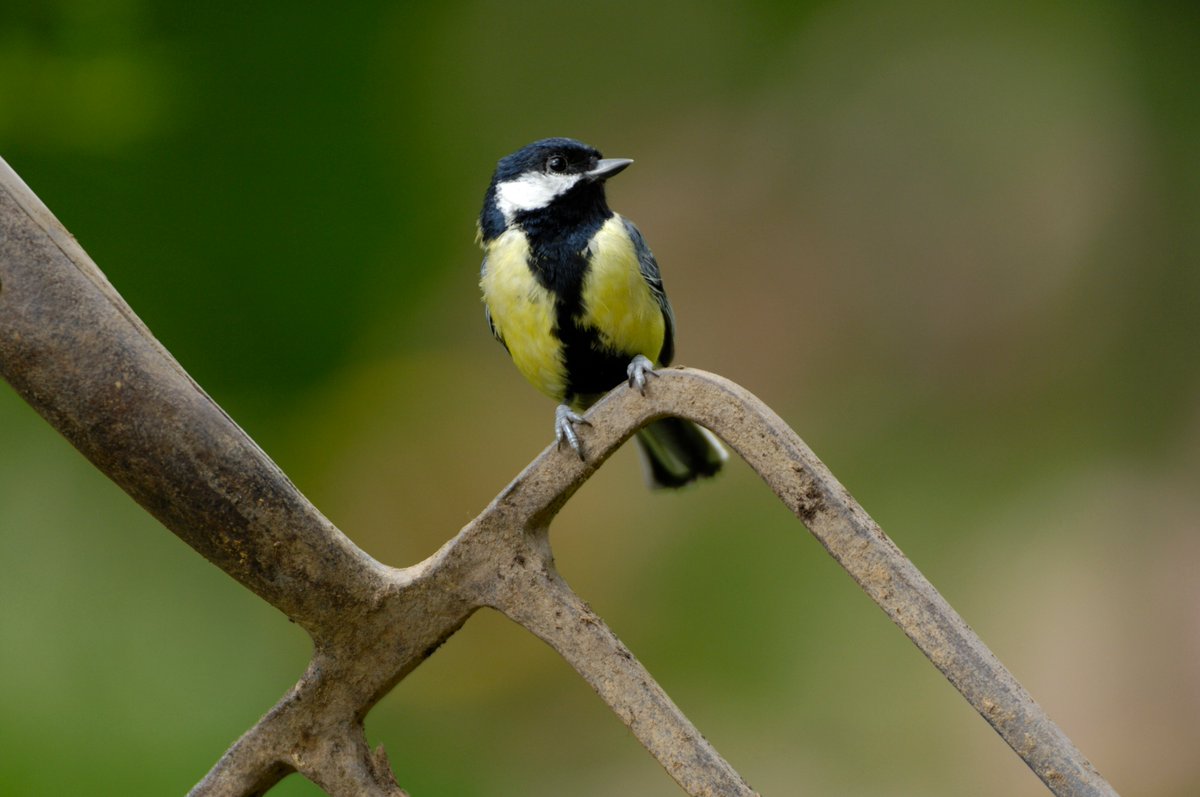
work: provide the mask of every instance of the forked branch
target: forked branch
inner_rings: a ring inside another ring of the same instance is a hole
[[[547,531],[554,515],[596,468],[641,425],[666,414],[688,418],[711,428],[744,458],[850,574],[1057,795],[1112,795],[1116,793],[788,426],[746,390],[718,376],[685,368],[662,372],[645,396],[618,388],[590,411],[589,462],[548,448],[474,520],[430,559],[409,568],[389,568],[365,554],[316,510],[247,435],[195,384],[128,307],[80,247],[12,171],[0,160],[0,374],[91,461],[188,544],[307,630],[314,640],[314,659],[295,687],[227,752],[192,792],[196,795],[258,795],[295,770],[335,795],[401,795],[382,749],[370,750],[361,723],[371,707],[482,606],[499,610],[553,647],[578,671],[688,794],[749,796],[754,793],[698,732],[610,629],[570,590],[555,569]]]

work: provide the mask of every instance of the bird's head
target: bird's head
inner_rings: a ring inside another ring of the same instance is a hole
[[[579,141],[567,138],[547,138],[527,145],[499,161],[486,195],[480,223],[485,238],[495,237],[522,215],[562,205],[604,201],[604,180],[622,171],[633,162],[629,159],[603,158],[598,150]]]

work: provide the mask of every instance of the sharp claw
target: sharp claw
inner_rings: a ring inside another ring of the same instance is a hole
[[[581,461],[585,459],[581,443],[574,429],[574,424],[591,425],[588,421],[578,414],[572,411],[568,405],[562,404],[556,408],[555,417],[555,432],[556,444],[560,450],[564,440],[569,444],[579,457]]]
[[[629,388],[636,388],[641,394],[645,395],[647,380],[647,375],[653,376],[657,376],[651,361],[643,355],[638,354],[632,359],[627,369],[628,381]]]

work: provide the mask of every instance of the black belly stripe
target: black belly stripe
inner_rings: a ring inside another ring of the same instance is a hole
[[[598,330],[580,325],[576,319],[583,314],[582,291],[589,265],[584,253],[592,239],[614,213],[595,194],[584,191],[576,197],[568,197],[557,202],[552,211],[545,209],[519,214],[516,220],[527,237],[530,247],[530,268],[538,282],[556,297],[556,335],[562,345],[566,377],[565,395],[560,399],[568,403],[588,403],[626,379],[626,369],[632,354],[613,351],[602,346]]]
[[[620,384],[626,377],[626,369],[632,356],[603,347],[596,329],[578,325],[574,317],[577,310],[563,303],[557,305],[558,337],[562,343],[567,381],[565,401],[569,403],[579,401],[586,404]]]

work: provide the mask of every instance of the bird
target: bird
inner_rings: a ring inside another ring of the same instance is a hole
[[[584,460],[580,426],[588,424],[580,413],[623,381],[645,394],[649,377],[672,362],[675,348],[675,317],[655,258],[635,224],[608,208],[605,183],[634,162],[626,158],[604,158],[596,148],[567,137],[536,140],[499,160],[485,194],[477,228],[477,240],[484,253],[480,277],[486,320],[494,337],[504,345],[520,373],[540,391],[558,402],[553,426],[558,447],[566,443]],[[712,432],[686,419],[666,417],[644,427],[635,435],[650,488],[675,488],[717,473],[729,456]]]

